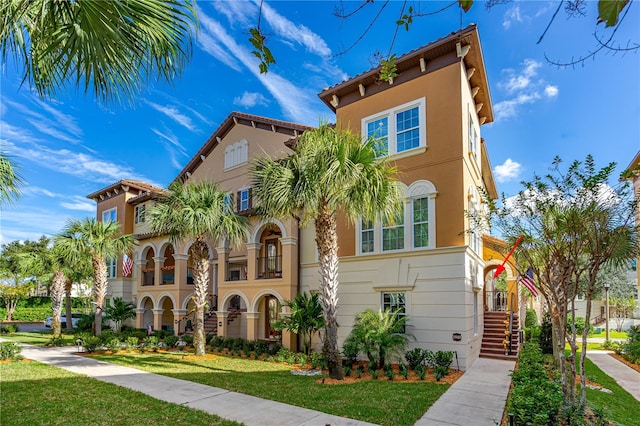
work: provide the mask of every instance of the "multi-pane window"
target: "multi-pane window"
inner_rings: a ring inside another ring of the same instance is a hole
[[[383,251],[400,250],[404,249],[404,234],[405,230],[404,223],[404,208],[397,214],[394,221],[392,222],[385,223],[382,228],[382,241],[383,245],[382,247]]]
[[[386,155],[389,153],[388,146],[388,117],[383,118],[374,120],[367,122],[367,136],[369,139],[373,138],[375,142],[374,143],[374,148],[376,153],[378,157]]]
[[[437,192],[433,184],[425,180],[420,180],[411,184],[407,190],[407,198],[393,220],[372,222],[364,220],[360,220],[356,236],[357,241],[358,253],[363,254],[379,253],[402,250],[435,248],[435,199]]]
[[[412,199],[413,215],[413,247],[418,248],[429,247],[429,198],[425,197],[421,197]]]
[[[136,224],[145,222],[145,206],[146,205],[142,204],[135,207],[135,222]]]
[[[476,206],[474,201],[470,199],[469,204],[469,244],[471,249],[477,253],[480,253],[480,230],[477,222],[478,218]]]
[[[474,158],[477,158],[478,142],[478,136],[475,127],[472,113],[470,110],[468,119],[469,133],[468,137],[469,141],[469,152],[473,154]]]
[[[393,155],[421,147],[426,147],[426,122],[425,99],[423,98],[362,119],[362,134],[374,140],[374,147],[378,156]]]
[[[116,222],[117,218],[117,209],[115,208],[111,208],[113,209],[106,210],[102,212],[102,222]]]
[[[106,259],[107,273],[107,278],[115,278],[116,276],[117,267],[116,258],[114,257],[112,258],[108,258]]]
[[[374,250],[374,226],[373,222],[369,221],[363,221],[361,227],[361,253],[372,253]]]
[[[238,192],[238,210],[241,211],[249,210],[251,207],[251,190],[252,189],[248,188],[242,190]]]
[[[382,310],[389,310],[392,312],[397,312],[399,317],[406,317],[406,293],[402,292],[382,292]],[[404,327],[398,332],[406,332],[405,327]]]

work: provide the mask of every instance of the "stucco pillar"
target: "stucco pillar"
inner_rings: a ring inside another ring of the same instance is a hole
[[[145,267],[147,262],[146,259],[136,259],[135,262],[135,266],[134,271],[132,271],[132,276],[136,277],[135,278],[137,288],[141,288],[144,282],[144,275],[143,270]]]
[[[175,254],[174,252],[173,258],[174,256],[175,265],[174,276],[175,284],[179,287],[186,285],[186,280],[188,264],[188,255],[180,254]]]
[[[248,278],[247,276],[248,281],[252,281],[256,279],[257,275],[257,259],[260,249],[262,245],[261,243],[246,243],[247,251],[247,272]]]
[[[161,330],[162,328],[162,317],[164,310],[162,309],[153,309],[152,311],[154,316],[153,325],[153,329],[156,330]]]
[[[138,308],[135,310],[136,314],[135,323],[135,327],[139,329],[144,327],[143,321],[144,319],[144,314],[146,310],[145,308]]]
[[[297,238],[293,237],[281,238],[282,252],[282,267],[283,279],[293,284],[298,282],[298,255]],[[283,295],[286,299],[291,299],[296,296],[289,293],[289,295]]]
[[[227,318],[229,313],[226,311],[218,311],[216,312],[218,324],[217,325],[217,335],[220,336],[226,336],[226,334]]]
[[[153,259],[155,263],[154,274],[154,285],[157,286],[161,285],[163,281],[162,276],[162,271],[161,269],[164,264],[165,257],[154,257]]]
[[[177,335],[181,334],[183,332],[185,325],[183,320],[182,322],[182,318],[186,315],[188,311],[185,309],[172,309],[172,312],[174,316],[174,334]]]
[[[229,247],[217,247],[216,249],[218,256],[218,283],[221,284],[225,282],[227,277],[227,264],[230,251]]]
[[[282,344],[285,348],[295,352],[297,351],[297,335],[286,330],[282,330]]]
[[[246,340],[256,340],[258,337],[259,312],[247,312],[243,315],[245,315],[247,322],[247,333]]]

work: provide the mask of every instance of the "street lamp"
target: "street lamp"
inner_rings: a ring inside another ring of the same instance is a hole
[[[609,289],[611,284],[608,282],[604,282],[605,294],[605,339],[608,343],[609,339]]]

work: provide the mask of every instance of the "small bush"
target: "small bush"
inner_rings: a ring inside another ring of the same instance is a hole
[[[297,356],[297,362],[300,366],[304,367],[306,365],[307,361],[308,358],[306,354],[302,353],[298,353]]]
[[[343,367],[348,367],[346,366],[352,367],[356,362],[359,354],[359,350],[358,346],[353,340],[348,340],[343,344],[342,357]]]
[[[130,336],[125,339],[125,346],[128,350],[132,350],[137,348],[139,344],[139,340],[138,337],[134,336]]]
[[[361,377],[365,370],[364,366],[361,364],[357,366],[356,372],[356,376],[358,379],[361,378]]]
[[[10,333],[14,333],[19,331],[19,327],[15,324],[4,324],[0,325],[0,334]]]
[[[143,343],[143,347],[145,350],[152,351],[157,351],[159,343],[159,340],[157,336],[153,335],[151,335],[146,338]]]
[[[547,312],[543,317],[543,319],[540,330],[539,343],[540,348],[543,354],[553,354],[553,346],[552,331],[553,327],[551,321],[551,315]]]
[[[400,364],[399,367],[399,372],[404,378],[406,381],[408,378],[409,370],[405,364]]]
[[[212,349],[214,349],[221,352],[224,347],[224,339],[226,339],[222,336],[215,336],[212,340],[210,344]]]
[[[539,326],[538,322],[538,318],[535,310],[531,309],[526,310],[524,326],[527,328],[531,328]]]
[[[169,335],[165,337],[163,341],[165,345],[169,348],[174,348],[177,344],[179,340],[179,337],[175,335]]]
[[[82,345],[87,353],[92,353],[96,351],[102,346],[102,342],[100,338],[95,336],[86,336],[81,338],[82,342]]]
[[[122,342],[116,337],[114,337],[106,343],[105,346],[108,350],[114,352],[114,353],[119,351],[120,350],[122,346]]]
[[[454,351],[436,351],[433,357],[434,368],[441,367],[444,369],[448,370],[452,363],[454,355]]]
[[[421,348],[415,348],[405,353],[405,359],[409,365],[410,370],[415,370],[419,365],[423,365],[427,359],[427,354],[428,352]]]
[[[418,376],[419,380],[424,380],[426,376],[427,369],[426,369],[425,365],[421,364],[416,367],[415,371]]]
[[[182,339],[187,345],[192,346],[194,340],[193,335],[187,334],[183,334],[182,337]]]
[[[628,331],[628,337],[626,342],[622,346],[624,353],[625,358],[631,362],[636,364],[640,363],[640,326],[636,326],[631,327]]]
[[[443,378],[448,374],[448,368],[445,367],[440,365],[437,365],[434,369],[434,375],[436,379],[436,381],[440,381]]]
[[[348,366],[348,365],[343,367],[344,374],[346,377],[350,377],[352,372],[352,366]]]
[[[14,342],[0,342],[0,360],[17,360],[22,359],[20,354],[22,350],[21,346]]]
[[[256,357],[258,357],[268,352],[269,348],[269,343],[265,341],[259,341],[261,340],[257,341],[256,341],[254,353],[255,353]]]
[[[317,369],[322,368],[324,361],[324,357],[321,353],[317,352],[313,352],[310,356],[310,361],[312,368],[313,369]]]
[[[59,336],[53,337],[53,335],[48,343],[48,346],[59,347],[63,346],[65,345],[65,341],[63,337],[61,336]]]
[[[269,355],[274,356],[283,348],[282,344],[278,342],[277,342],[270,344],[268,352]]]

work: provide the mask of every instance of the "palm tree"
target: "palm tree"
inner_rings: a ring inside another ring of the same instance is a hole
[[[106,316],[107,319],[114,321],[115,325],[115,332],[121,332],[122,323],[128,319],[135,318],[136,314],[135,312],[136,306],[134,303],[125,300],[119,297],[117,297],[112,300],[112,304],[105,309],[107,315]]]
[[[290,309],[289,315],[283,317],[277,324],[277,328],[285,329],[298,335],[304,340],[305,352],[310,356],[313,336],[316,332],[324,326],[324,319],[322,306],[319,300],[319,295],[315,293],[309,296],[305,293],[297,294],[294,300],[285,301],[285,305]]]
[[[20,175],[17,171],[17,166],[13,160],[0,151],[0,206],[6,202],[11,202],[20,196],[20,186],[24,183]]]
[[[228,201],[228,193],[218,188],[214,183],[203,181],[194,183],[175,182],[169,186],[168,193],[160,196],[156,204],[149,212],[149,223],[154,232],[169,236],[172,243],[181,243],[190,239],[195,240],[189,250],[194,262],[194,295],[195,313],[194,344],[197,356],[205,355],[204,313],[209,285],[209,254],[207,241],[212,242],[223,238],[233,246],[239,246],[246,235],[247,229],[246,218],[233,213]]]
[[[119,226],[117,222],[99,222],[92,218],[69,221],[59,237],[64,252],[75,257],[89,256],[91,260],[93,273],[93,292],[95,308],[94,328],[96,337],[100,335],[102,330],[102,312],[108,285],[106,260],[119,257],[123,253],[131,253],[134,243],[133,235],[121,235]]]
[[[337,232],[337,211],[341,212],[349,222],[354,223],[359,218],[370,220],[392,218],[400,206],[400,187],[395,177],[397,170],[382,159],[377,159],[373,140],[363,143],[359,135],[327,125],[322,125],[318,128],[306,132],[298,139],[294,152],[290,157],[280,160],[264,157],[256,159],[252,168],[253,191],[262,214],[271,217],[300,216],[301,225],[314,221],[317,248],[319,255],[321,301],[324,313],[326,330],[324,349],[331,378],[342,379],[343,375],[337,340],[338,241]]]
[[[15,63],[24,70],[23,81],[27,81],[41,97],[53,97],[67,86],[83,87],[85,92],[92,88],[98,100],[106,102],[125,100],[133,101],[142,88],[142,83],[159,79],[170,81],[179,74],[192,52],[192,40],[197,20],[194,2],[190,0],[68,1],[34,0],[4,0],[2,4],[0,19],[0,47],[2,62],[6,64],[7,56],[13,56]]]

